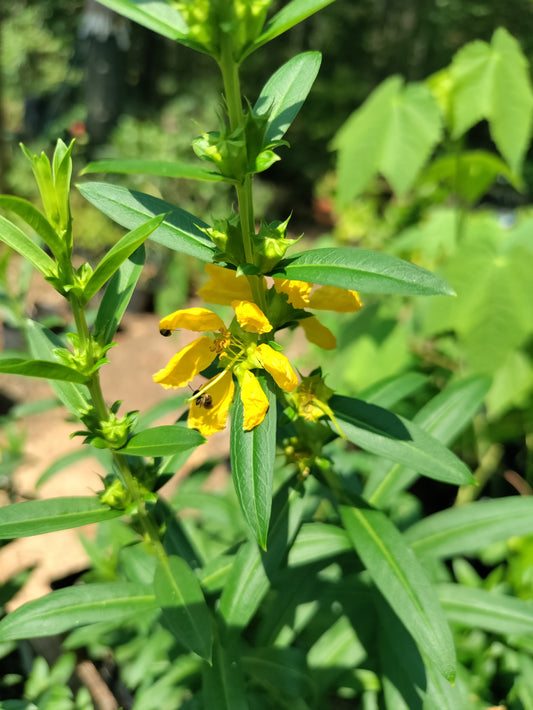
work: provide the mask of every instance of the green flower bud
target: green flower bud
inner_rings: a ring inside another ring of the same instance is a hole
[[[106,504],[115,509],[124,510],[130,505],[132,501],[129,492],[124,487],[120,480],[116,479],[111,485],[106,488],[106,490],[99,495],[101,502]]]
[[[262,222],[258,233],[253,235],[254,247],[254,262],[261,273],[267,273],[271,271],[284,256],[288,248],[296,243],[299,239],[294,240],[286,239],[286,233],[290,216],[285,222],[275,221],[269,224]]]
[[[215,261],[223,261],[238,266],[245,262],[245,258],[240,221],[239,217],[232,211],[231,216],[227,219],[215,220],[213,228],[201,229],[213,242],[220,251],[214,256]]]

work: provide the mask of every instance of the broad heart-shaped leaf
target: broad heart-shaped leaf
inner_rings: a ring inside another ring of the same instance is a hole
[[[306,98],[318,73],[321,62],[321,54],[317,52],[305,52],[294,57],[283,65],[272,75],[263,88],[253,109],[255,113],[260,115],[268,112],[268,123],[265,136],[265,144],[281,139],[298,113]]]
[[[179,424],[165,425],[151,428],[132,435],[125,447],[120,448],[120,453],[135,456],[169,456],[198,446],[204,442],[205,438],[198,432]]]
[[[428,655],[443,676],[452,682],[455,676],[455,654],[452,636],[435,592],[416,557],[408,547],[402,535],[388,518],[381,512],[368,507],[361,500],[361,507],[340,506],[342,522],[354,547],[377,587],[416,641],[421,651]]]
[[[28,319],[25,324],[25,333],[29,343],[32,354],[35,358],[50,359],[54,357],[54,349],[64,347],[64,343],[51,331],[35,321]],[[86,411],[88,404],[86,396],[86,388],[71,382],[64,382],[57,380],[49,380],[50,384],[57,396],[72,414],[79,416],[80,411]]]
[[[86,285],[83,292],[84,303],[86,304],[111,277],[118,269],[123,262],[138,248],[161,223],[164,219],[164,215],[159,215],[149,220],[144,224],[126,234],[109,250],[98,264]]]
[[[105,345],[111,343],[126,309],[129,303],[143,268],[145,259],[145,248],[142,244],[137,250],[126,259],[115,273],[107,285],[96,315],[93,331],[93,335],[98,342]]]
[[[261,34],[258,38],[244,54],[243,58],[247,56],[260,47],[320,10],[333,2],[333,0],[291,0],[275,15],[266,23]]]
[[[143,615],[157,608],[154,595],[142,585],[130,583],[114,582],[77,585],[55,591],[34,601],[29,602],[18,608],[0,621],[0,641],[52,636],[83,625],[108,621],[116,621],[137,615]]]
[[[474,375],[453,383],[427,403],[413,418],[413,422],[446,446],[450,445],[470,422],[482,403],[489,389],[491,383],[490,378],[482,375]],[[393,467],[375,466],[367,481],[363,495],[374,507],[385,507],[401,492],[407,489],[419,475],[416,471],[396,463]]]
[[[7,539],[37,535],[61,530],[74,528],[120,516],[121,512],[101,503],[95,495],[91,497],[65,497],[21,502],[2,507],[0,517],[0,539]]]
[[[448,509],[428,516],[408,529],[405,534],[406,539],[418,556],[426,555],[441,558],[447,558],[459,555],[476,553],[494,542],[499,542],[515,536],[525,536],[533,533],[533,497],[512,496],[493,500],[481,500],[460,507]]]
[[[470,42],[455,55],[450,68],[449,75],[452,81],[451,96],[451,110],[452,138],[458,138],[483,118],[489,122],[491,135],[496,145],[513,170],[518,172],[530,142],[533,113],[533,94],[527,59],[521,50],[518,42],[501,26],[494,32],[490,44],[480,41]]]
[[[215,171],[208,170],[202,166],[176,161],[129,160],[109,159],[89,163],[81,172],[81,175],[100,172],[124,174],[142,174],[173,178],[184,178],[211,181],[229,181],[228,178]]]
[[[533,606],[530,601],[492,592],[484,589],[471,588],[456,584],[440,584],[437,588],[440,601],[449,620],[473,628],[480,628],[495,633],[525,635],[533,635]]]
[[[56,266],[53,260],[29,237],[21,230],[11,222],[2,216],[0,216],[0,240],[19,253],[35,267],[45,278],[54,274],[56,270]]]
[[[0,207],[14,212],[30,226],[48,246],[52,252],[57,257],[64,249],[64,247],[55,231],[43,214],[31,203],[27,200],[18,197],[7,195],[0,195]]]
[[[409,191],[442,135],[442,122],[438,104],[428,88],[422,84],[410,84],[405,86],[402,78],[394,76],[384,81],[370,96],[347,120],[333,139],[332,146],[338,153],[337,169],[338,177],[338,200],[345,205],[364,190],[373,176],[379,172],[386,178],[395,192],[401,194]]]
[[[199,230],[209,226],[198,218],[169,203],[149,195],[107,183],[89,182],[78,186],[79,192],[92,204],[117,223],[129,229],[134,229],[145,223],[148,219],[161,214],[167,214],[162,224],[151,235],[151,239],[167,247],[198,258],[203,261],[212,261],[215,245]]]
[[[407,466],[430,478],[458,485],[471,484],[476,481],[468,469],[452,452],[414,423],[389,411],[356,399],[335,395],[330,399],[329,404],[335,415],[341,430],[348,440],[365,450]],[[336,431],[333,422],[329,422],[332,430]]]
[[[82,384],[87,382],[87,377],[78,371],[74,369],[56,362],[41,360],[26,360],[22,358],[13,358],[0,356],[0,371],[1,373],[49,379]]]
[[[240,395],[242,390],[237,386],[231,429],[230,451],[233,481],[239,502],[246,520],[259,545],[265,550],[269,525],[272,500],[273,479],[276,448],[276,399],[274,387],[269,378],[258,376],[259,382],[269,401],[269,406],[264,420],[250,431],[243,431],[244,409]]]
[[[416,265],[383,253],[352,247],[312,249],[280,261],[271,275],[278,278],[286,278],[370,293],[414,295],[453,295],[454,292],[443,279]]]
[[[179,557],[172,556],[164,560],[159,561],[154,577],[154,589],[157,603],[162,610],[163,621],[179,642],[206,660],[210,661],[213,642],[210,615],[198,579],[184,560]]]

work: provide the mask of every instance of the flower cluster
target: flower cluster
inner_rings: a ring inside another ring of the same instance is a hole
[[[206,264],[209,280],[197,293],[205,302],[232,306],[235,316],[229,328],[215,312],[203,307],[181,309],[160,320],[160,333],[167,335],[180,328],[205,333],[177,352],[165,367],[153,376],[154,381],[167,388],[179,388],[189,385],[194,378],[217,360],[219,372],[192,395],[187,425],[207,435],[224,429],[235,390],[234,377],[239,384],[244,413],[243,429],[250,430],[262,422],[268,409],[269,401],[253,371],[262,370],[268,372],[280,388],[287,392],[294,392],[299,382],[288,359],[271,339],[277,329],[300,323],[308,340],[328,349],[335,348],[335,336],[313,316],[307,313],[306,308],[353,312],[362,307],[357,292],[328,286],[313,289],[313,284],[274,278],[272,288],[267,288],[266,278],[262,277],[269,318],[254,301],[248,279],[235,271],[212,264]]]

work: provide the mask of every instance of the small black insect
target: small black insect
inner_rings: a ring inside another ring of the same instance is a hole
[[[169,329],[160,329],[160,334],[165,337],[169,337],[172,333],[173,332]]]
[[[200,407],[207,409],[212,409],[213,403],[212,396],[208,393],[200,394],[195,400],[195,404]],[[197,394],[201,390],[196,390],[193,394],[193,396]]]

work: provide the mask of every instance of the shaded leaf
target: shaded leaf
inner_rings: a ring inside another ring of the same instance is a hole
[[[199,432],[178,424],[150,428],[133,435],[125,446],[120,449],[120,453],[135,456],[169,456],[182,451],[197,447],[206,440]]]

